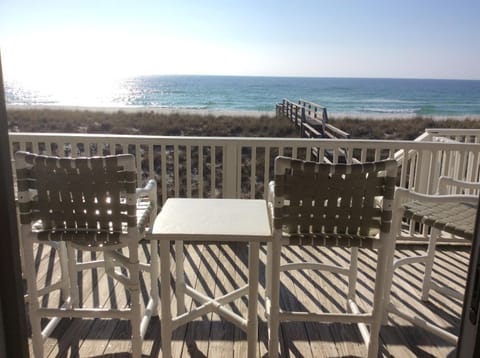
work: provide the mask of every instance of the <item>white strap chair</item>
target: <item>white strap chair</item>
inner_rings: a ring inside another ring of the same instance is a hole
[[[357,164],[330,164],[310,162],[277,156],[275,163],[275,181],[270,185],[269,206],[273,220],[274,237],[267,247],[267,266],[266,311],[269,329],[269,353],[272,358],[278,355],[279,335],[279,323],[285,321],[314,321],[323,322],[358,323],[363,338],[368,347],[368,357],[377,357],[379,342],[379,333],[382,321],[383,294],[387,261],[393,246],[390,230],[397,166],[394,160]],[[331,271],[348,276],[349,286],[347,297],[347,312],[314,313],[310,312],[287,312],[279,307],[280,273],[291,269],[314,269]],[[281,264],[281,245],[312,245],[351,248],[351,261],[349,266],[337,266],[315,262],[305,262]],[[359,248],[378,249],[378,256],[372,312],[363,313],[355,302],[357,258]]]
[[[129,154],[84,158],[63,158],[33,154],[25,152],[16,152],[15,160],[18,188],[18,200],[28,293],[34,357],[42,357],[44,352],[43,343],[63,317],[106,318],[122,318],[130,320],[132,329],[132,352],[134,357],[140,357],[142,352],[142,340],[151,316],[156,315],[158,298],[158,249],[156,240],[151,242],[150,264],[139,262],[139,243],[145,234],[146,225],[153,222],[156,212],[156,181],[150,180],[144,189],[136,189],[135,157]],[[77,272],[104,266],[107,275],[123,284],[130,296],[130,305],[126,308],[85,308],[80,300],[79,287],[77,279]],[[62,276],[60,281],[44,287],[38,287],[33,244],[49,243],[59,251]],[[140,296],[140,270],[150,272],[152,285],[149,300],[143,310]],[[77,251],[103,251],[103,259],[77,263]],[[45,296],[61,288],[63,301],[59,307],[49,305]],[[51,318],[42,330],[41,318]]]
[[[463,300],[463,293],[453,289],[449,286],[441,285],[432,279],[432,274],[437,243],[442,232],[467,241],[472,241],[476,214],[479,199],[477,195],[471,195],[480,189],[480,183],[466,182],[447,177],[440,177],[438,194],[432,195],[421,194],[401,188],[397,189],[395,205],[395,215],[394,228],[396,235],[400,234],[403,218],[423,225],[423,231],[428,240],[428,247],[425,254],[412,256],[395,260],[391,266],[392,270],[389,274],[386,289],[387,289],[385,302],[387,312],[393,313],[414,324],[427,330],[453,344],[457,344],[457,336],[425,319],[408,313],[392,302],[390,292],[395,270],[404,265],[410,264],[421,263],[425,265],[422,287],[421,300],[428,301],[430,290],[434,290],[446,296],[452,297]]]

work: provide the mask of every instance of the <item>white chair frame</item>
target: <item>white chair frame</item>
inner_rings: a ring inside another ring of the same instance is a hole
[[[116,318],[130,320],[132,329],[132,357],[141,357],[143,339],[151,317],[157,315],[157,309],[159,293],[157,280],[159,275],[158,243],[155,239],[150,242],[150,263],[140,263],[138,253],[140,240],[145,237],[147,224],[152,224],[157,212],[157,183],[151,179],[144,188],[139,188],[133,193],[127,193],[127,203],[131,203],[134,207],[132,220],[136,221],[136,225],[130,226],[127,233],[120,235],[118,244],[101,246],[90,246],[72,241],[56,240],[39,240],[36,220],[31,220],[30,214],[22,209],[22,205],[37,200],[35,189],[25,189],[26,181],[36,180],[21,173],[29,169],[36,160],[45,161],[71,160],[74,168],[76,160],[117,160],[119,166],[130,172],[135,172],[134,155],[122,155],[103,157],[81,158],[67,158],[49,157],[19,151],[15,154],[18,185],[18,197],[21,226],[21,236],[27,283],[30,321],[31,325],[33,352],[35,357],[40,358],[44,355],[44,342],[51,334],[62,318],[98,318],[111,319]],[[84,270],[92,269],[103,266],[107,274],[114,279],[119,281],[130,293],[131,303],[129,308],[84,308],[79,300],[77,273]],[[39,288],[37,284],[37,274],[34,263],[34,245],[47,244],[58,250],[61,278],[58,282]],[[147,271],[151,276],[151,287],[149,300],[143,309],[140,297],[140,271]],[[43,296],[59,289],[62,291],[63,303],[60,307],[42,307],[40,300]],[[77,262],[77,250],[103,252],[104,259],[85,262]],[[51,318],[42,329],[41,318]],[[122,253],[122,248],[127,248],[127,256]],[[121,272],[121,268],[126,269],[128,274]]]
[[[329,323],[333,322],[346,323],[356,323],[367,347],[369,358],[377,357],[379,346],[379,336],[383,315],[383,296],[386,272],[386,266],[393,246],[393,236],[390,230],[390,212],[393,205],[393,194],[397,167],[395,161],[386,161],[367,164],[382,166],[385,178],[389,183],[391,198],[385,195],[380,202],[379,211],[383,212],[380,220],[382,228],[375,238],[369,236],[371,247],[378,250],[378,256],[372,312],[362,312],[355,301],[355,295],[357,276],[357,267],[358,247],[363,244],[355,243],[356,235],[343,235],[339,232],[315,233],[311,233],[315,236],[322,237],[326,234],[325,243],[329,240],[331,236],[337,236],[347,240],[349,244],[341,243],[341,238],[334,246],[340,247],[344,245],[351,247],[351,258],[350,265],[346,267],[330,265],[317,262],[299,262],[288,264],[281,264],[281,246],[288,244],[288,239],[281,228],[273,226],[273,237],[272,242],[267,244],[266,291],[266,311],[269,333],[269,357],[278,357],[279,339],[279,324],[286,321],[315,322]],[[328,312],[294,312],[282,310],[279,303],[280,273],[286,271],[304,269],[324,270],[342,274],[348,277],[347,311],[338,313]],[[279,157],[275,163],[275,174],[282,175],[289,161],[297,161],[296,165],[308,165],[312,167],[320,165],[329,166],[332,174],[336,171],[351,170],[349,165],[322,164],[302,161]],[[268,203],[273,222],[275,222],[275,209],[283,206],[283,197],[276,198],[275,185],[272,181],[269,187]],[[353,164],[357,171],[363,164]],[[306,201],[310,204],[311,199],[305,196]],[[317,218],[317,222],[325,222]],[[370,174],[376,173],[374,169]],[[352,242],[348,237],[353,237]],[[361,243],[364,237],[359,239]]]
[[[391,297],[391,292],[393,277],[395,270],[404,265],[408,265],[422,262],[425,266],[422,284],[421,300],[428,301],[430,290],[434,290],[444,295],[462,300],[464,294],[445,285],[441,285],[432,279],[432,273],[437,243],[442,230],[434,227],[430,227],[424,223],[420,223],[425,225],[423,230],[428,239],[428,246],[425,254],[403,258],[395,260],[391,257],[391,272],[389,272],[386,286],[385,301],[385,310],[386,314],[384,320],[386,321],[389,313],[393,313],[414,324],[442,338],[448,342],[453,344],[457,343],[458,337],[444,329],[422,318],[408,314],[405,311],[393,304]],[[474,206],[478,206],[479,199],[477,195],[458,194],[458,188],[468,189],[468,191],[480,189],[480,183],[462,181],[444,176],[439,179],[438,190],[438,194],[432,195],[422,194],[402,188],[397,188],[394,208],[395,214],[395,219],[393,225],[393,229],[398,238],[401,232],[402,220],[405,211],[404,204],[409,201],[416,201],[439,204],[445,203],[463,205],[468,205],[468,209]],[[471,230],[473,234],[473,225],[475,218],[473,214]],[[446,194],[449,192],[454,194]]]

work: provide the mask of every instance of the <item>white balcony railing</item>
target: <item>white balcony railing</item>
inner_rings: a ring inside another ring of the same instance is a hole
[[[424,131],[427,136],[425,140],[436,141],[443,141],[441,140],[454,141],[464,143],[480,143],[480,129],[468,129],[468,130],[457,128],[428,128]]]
[[[268,183],[273,177],[273,165],[276,155],[282,155],[316,161],[343,162],[369,161],[391,158],[397,159],[399,175],[397,185],[423,193],[436,193],[439,176],[445,175],[468,181],[479,181],[480,153],[479,135],[456,132],[435,130],[435,132],[427,132],[414,141],[345,140],[265,138],[174,137],[77,134],[55,134],[11,133],[9,138],[12,154],[18,150],[26,150],[31,152],[63,156],[84,156],[120,153],[131,153],[136,155],[138,182],[144,184],[148,178],[154,178],[158,181],[159,208],[168,197],[214,197],[237,198],[265,198]],[[426,241],[423,227],[410,222],[402,237],[408,241]],[[453,236],[442,241],[457,241]],[[479,195],[478,190],[469,193]]]
[[[367,161],[390,158],[395,158],[399,165],[399,174],[398,185],[424,193],[436,192],[439,175],[448,175],[461,180],[479,181],[480,145],[477,138],[473,143],[469,140],[435,140],[428,131],[423,139],[435,141],[330,140],[320,139],[185,137],[139,136],[111,135],[10,133],[11,154],[18,150],[26,150],[38,153],[73,156],[125,153],[132,153],[137,157],[138,179],[140,183],[151,177],[157,179],[159,186],[159,202],[163,203],[168,197],[219,197],[260,198],[264,197],[268,182],[272,179],[274,158],[278,155],[283,155],[318,161],[344,162]],[[464,135],[457,134],[456,138],[468,138]]]

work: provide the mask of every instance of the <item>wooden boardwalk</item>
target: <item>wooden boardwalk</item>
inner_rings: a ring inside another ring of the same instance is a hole
[[[309,138],[349,139],[350,134],[336,127],[329,123],[327,112],[326,108],[318,104],[300,99],[299,101],[295,102],[288,99],[282,99],[284,100],[276,105],[276,114],[277,118],[285,118],[292,122],[299,130],[300,137]]]
[[[44,345],[45,357],[129,357],[130,343],[129,338],[130,330],[128,321],[96,319],[92,320],[64,319]],[[210,295],[220,295],[245,283],[246,279],[247,248],[240,244],[225,245],[186,246],[186,265],[187,281],[197,289]],[[283,357],[363,357],[366,353],[359,333],[354,325],[303,323],[284,323],[280,326]],[[214,314],[210,314],[206,317],[179,328],[173,333],[173,357],[246,357],[246,336],[242,331]],[[294,308],[302,307],[341,310],[345,307],[345,296],[339,291],[346,287],[346,280],[334,274],[303,271],[293,274],[285,274],[282,278],[281,304],[285,307]],[[419,300],[423,267],[419,264],[399,269],[394,281],[393,296],[396,302],[401,302],[410,310],[446,327],[450,332],[458,334],[463,302],[432,293],[429,303],[425,305]],[[382,327],[380,356],[389,357],[448,357],[455,355],[455,347],[425,331],[415,327],[397,317],[390,317],[387,326]],[[82,275],[82,298],[86,304],[121,307],[127,304],[126,292],[107,278],[102,270]],[[464,289],[469,257],[469,247],[439,247],[434,277],[459,289]],[[368,250],[361,250],[359,258],[359,281],[358,300],[364,307],[370,304],[373,294],[372,282],[375,264],[375,254]],[[309,248],[284,248],[284,261],[301,256],[312,256],[328,262],[342,262],[348,258],[348,251],[344,249]],[[58,277],[57,255],[45,247],[37,251],[37,264],[40,268],[39,281],[47,282]],[[261,281],[259,307],[259,333],[258,352],[260,357],[267,356],[267,331],[264,316],[264,293],[265,248],[261,250]],[[156,316],[151,323],[143,345],[144,357],[161,357],[160,322]],[[400,246],[396,253],[396,258],[425,251],[425,246]],[[246,301],[241,299],[232,304],[232,308],[241,312],[246,312]],[[48,298],[48,305],[58,304],[59,297],[52,294]],[[150,284],[145,280],[144,289]],[[187,306],[193,303],[187,300]]]

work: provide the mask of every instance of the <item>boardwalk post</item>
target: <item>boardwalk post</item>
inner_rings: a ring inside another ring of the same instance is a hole
[[[304,125],[306,121],[305,108],[303,105],[301,108],[301,126],[300,131],[301,137],[304,137],[305,133],[305,129]]]
[[[323,108],[322,115],[322,122],[321,120],[322,126],[322,135],[325,136],[325,125],[328,121],[327,113],[326,108]]]
[[[291,104],[292,111],[291,114],[291,119],[293,123],[294,121],[295,126],[299,126],[298,119],[298,107],[293,104]],[[293,111],[293,107],[295,111],[294,113]]]

